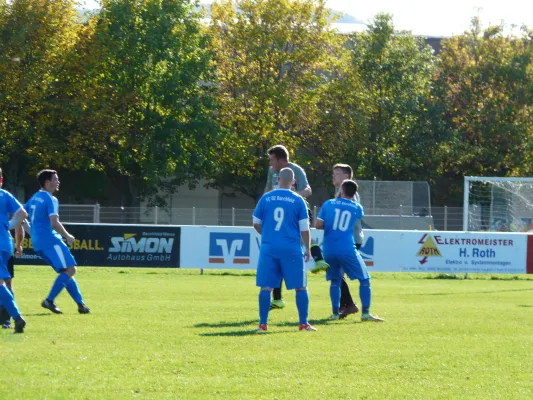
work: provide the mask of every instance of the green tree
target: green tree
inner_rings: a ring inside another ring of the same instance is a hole
[[[471,30],[462,35],[444,40],[435,85],[434,98],[441,111],[441,119],[452,133],[447,156],[442,169],[443,174],[442,179],[453,183],[456,199],[460,194],[464,176],[530,176],[533,171],[531,164],[531,154],[533,138],[532,106],[533,102],[533,74],[531,37],[525,28],[522,37],[504,35],[504,25],[490,27],[483,31],[479,19],[473,18]]]
[[[206,36],[201,32],[200,15],[193,10],[193,3],[187,0],[179,1],[144,0],[103,0],[100,12],[88,23],[95,28],[88,31],[81,58],[87,63],[85,69],[86,79],[78,100],[78,111],[84,111],[70,140],[91,154],[96,167],[103,168],[125,191],[124,205],[132,205],[145,198],[155,204],[164,204],[166,195],[176,190],[179,185],[186,183],[193,185],[211,169],[218,131],[212,116],[215,106],[211,93],[212,72]]]
[[[332,31],[331,26],[334,17],[323,0],[243,0],[236,2],[224,0],[212,4],[212,22],[209,29],[211,36],[217,76],[217,96],[220,107],[218,119],[225,134],[219,145],[218,169],[212,180],[214,187],[230,188],[256,199],[263,193],[267,168],[266,150],[274,144],[285,144],[291,152],[291,160],[304,160],[296,151],[310,137],[318,122],[318,103],[325,86],[329,84],[329,74],[341,45],[341,38]]]
[[[391,15],[378,14],[363,33],[354,33],[347,42],[349,54],[335,78],[322,107],[325,113],[322,119],[321,135],[330,138],[326,142],[335,143],[333,156],[337,156],[354,167],[358,178],[391,180],[427,178],[428,163],[435,157],[435,137],[433,132],[427,128],[427,122],[430,117],[428,104],[435,61],[432,49],[410,33],[395,31]]]
[[[51,123],[48,108],[57,99],[54,87],[57,74],[65,67],[65,55],[71,51],[77,42],[78,30],[80,26],[74,0],[17,0],[9,1],[1,0],[0,5],[0,145],[2,149],[0,160],[10,183],[19,183],[29,171],[33,172],[49,162],[51,156],[58,153],[58,149],[53,146],[54,137],[49,135],[45,127]]]

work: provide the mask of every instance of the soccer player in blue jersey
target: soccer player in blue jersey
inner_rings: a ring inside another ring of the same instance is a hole
[[[21,226],[22,222],[28,215],[20,203],[7,191],[0,189],[0,303],[15,321],[15,333],[23,333],[26,323],[19,310],[15,302],[12,291],[6,286],[5,281],[12,278],[7,268],[8,259],[13,255],[13,241],[9,230],[15,228],[17,237],[22,236],[22,230]],[[2,171],[0,168],[0,182],[3,182]],[[20,250],[20,240],[17,244],[17,249]],[[10,222],[9,218],[9,214],[14,214]]]
[[[259,333],[267,331],[268,318],[270,307],[270,299],[273,288],[278,287],[283,277],[288,290],[296,289],[296,301],[299,317],[299,329],[305,331],[317,330],[308,323],[308,316],[309,298],[307,288],[307,277],[304,263],[310,259],[310,234],[307,208],[305,202],[301,196],[290,190],[294,180],[294,172],[289,168],[284,168],[279,171],[278,181],[279,188],[264,194],[258,203],[253,214],[253,225],[255,229],[261,236],[260,252],[256,278],[256,285],[261,288],[259,294],[259,313],[260,321],[257,329]],[[302,255],[302,243],[306,252]]]
[[[304,169],[298,165],[289,161],[289,153],[286,147],[282,145],[276,145],[268,149],[269,162],[270,166],[267,177],[267,181],[264,192],[267,193],[275,189],[279,188],[278,175],[283,168],[290,168],[294,174],[294,181],[290,188],[304,198],[312,195],[312,190],[307,179]],[[327,265],[323,259],[320,247],[312,241],[311,246],[311,256],[315,262],[315,268],[322,269],[327,269]],[[273,290],[273,298],[271,304],[271,309],[280,309],[286,306],[282,296],[282,291],[281,289],[282,281],[280,285]],[[311,218],[309,209],[308,212]]]
[[[316,229],[324,229],[323,249],[326,262],[330,265],[326,273],[326,279],[330,281],[330,294],[333,314],[331,319],[339,319],[340,295],[340,287],[344,272],[351,280],[358,279],[360,283],[359,293],[362,305],[362,321],[384,322],[381,318],[374,316],[370,313],[371,295],[370,276],[365,264],[356,247],[355,237],[356,224],[364,215],[363,207],[353,200],[358,188],[357,183],[352,180],[345,180],[341,185],[338,197],[325,202],[317,216]]]
[[[69,245],[73,243],[75,239],[64,227],[59,220],[59,204],[57,198],[52,195],[59,189],[59,180],[56,170],[45,169],[38,173],[37,178],[41,188],[27,203],[24,207],[29,211],[31,230],[32,244],[35,251],[44,261],[51,265],[58,274],[49,294],[42,303],[42,307],[48,309],[54,313],[61,315],[62,311],[56,306],[54,300],[65,287],[68,293],[77,304],[79,313],[87,315],[91,311],[85,304],[74,276],[76,272],[76,262],[67,245],[62,241],[63,237]]]

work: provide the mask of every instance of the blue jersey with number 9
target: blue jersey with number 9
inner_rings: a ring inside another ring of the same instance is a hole
[[[324,222],[324,238],[322,247],[325,254],[353,253],[355,247],[354,228],[356,222],[364,216],[363,208],[360,204],[348,199],[342,198],[335,198],[327,201],[322,207],[317,218]]]
[[[300,243],[300,221],[307,221],[308,217],[307,208],[305,202],[301,196],[294,192],[288,189],[276,189],[263,195],[257,205],[254,211],[253,216],[261,221],[261,249],[274,255],[295,254],[302,254],[302,249]]]

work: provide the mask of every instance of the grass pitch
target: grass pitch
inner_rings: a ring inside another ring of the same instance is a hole
[[[202,275],[196,270],[129,268],[79,268],[78,281],[92,315],[80,315],[66,292],[56,300],[64,315],[55,315],[40,307],[56,275],[50,267],[17,267],[14,283],[17,302],[28,323],[24,335],[14,335],[12,330],[0,330],[0,399],[396,399],[524,399],[533,397],[533,281],[530,276],[471,276],[467,279],[434,279],[448,276],[377,273],[373,275],[373,312],[386,319],[386,323],[361,323],[359,313],[342,321],[330,321],[329,287],[323,275],[309,275],[310,321],[318,332],[299,332],[294,292],[284,292],[287,308],[270,312],[269,333],[257,335],[254,330],[258,322],[257,290],[253,272],[209,271]],[[349,284],[357,300],[358,282]]]

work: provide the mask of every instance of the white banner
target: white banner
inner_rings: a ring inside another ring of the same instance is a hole
[[[488,273],[526,273],[527,235],[519,233],[484,233],[462,232],[418,231],[365,230],[365,241],[360,251],[370,271],[389,272],[399,272]],[[260,237],[252,227],[181,226],[181,247],[180,268],[247,269],[256,269],[259,252]],[[323,232],[312,229],[312,238],[321,245]],[[312,269],[313,261],[309,261],[307,267]]]

